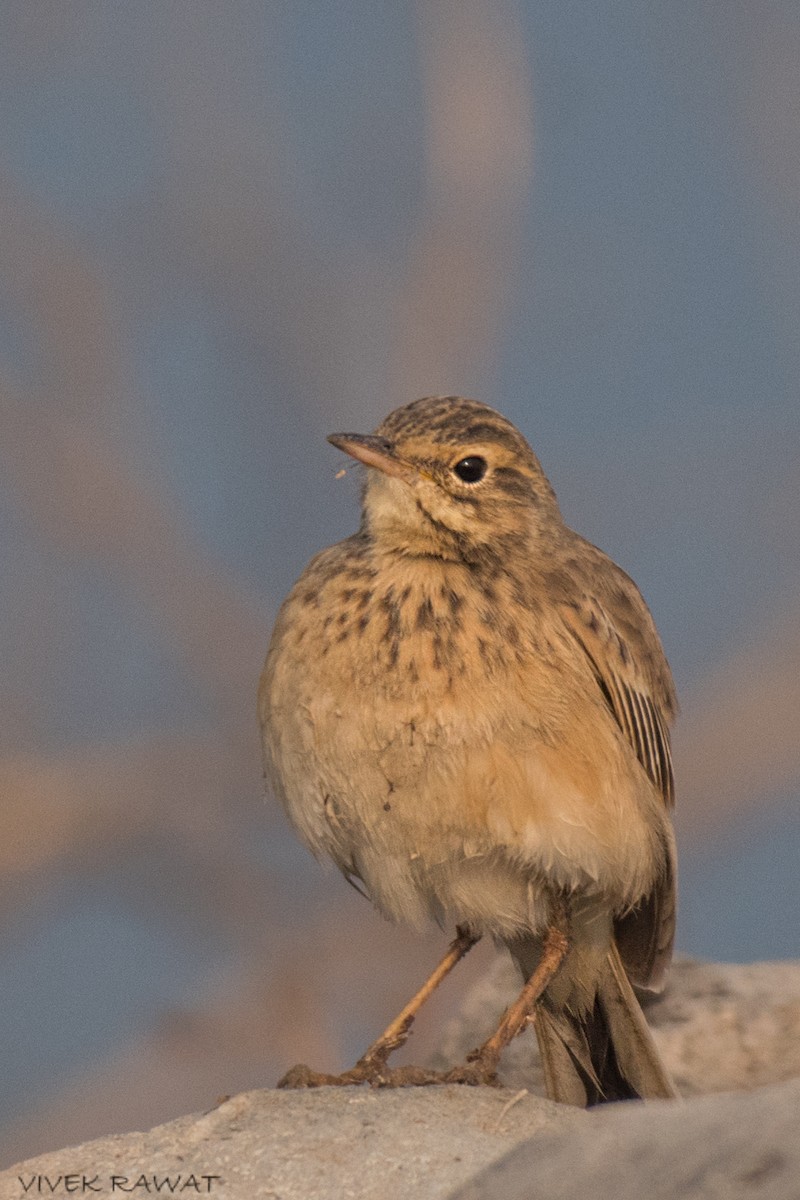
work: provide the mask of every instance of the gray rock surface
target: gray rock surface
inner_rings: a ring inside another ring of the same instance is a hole
[[[743,1094],[706,1097],[683,1103],[622,1104],[591,1112],[585,1123],[563,1135],[533,1138],[451,1195],[451,1200],[574,1200],[580,1196],[598,1200],[740,1200],[796,1200],[800,1194],[800,1138],[797,1131],[800,1112],[800,1080]]]
[[[800,1059],[800,962],[733,966],[682,961],[675,965],[667,992],[646,1009],[665,1058],[687,1100],[678,1104],[617,1105],[589,1113],[558,1106],[520,1089],[536,1087],[535,1039],[527,1033],[510,1049],[504,1067],[505,1089],[451,1087],[377,1092],[366,1089],[324,1089],[308,1092],[257,1091],[238,1096],[206,1114],[181,1118],[148,1132],[106,1137],[76,1148],[40,1156],[0,1174],[0,1200],[35,1195],[212,1195],[221,1200],[339,1200],[346,1197],[430,1200],[455,1194],[461,1198],[564,1198],[676,1200],[750,1197],[796,1200],[800,1191]],[[519,983],[502,962],[474,992],[444,1038],[443,1060],[456,1061],[483,1038]],[[700,1093],[735,1091],[747,1094],[700,1097]],[[82,1188],[81,1175],[97,1183]]]
[[[746,1090],[800,1076],[800,963],[793,961],[750,964],[716,964],[684,959],[674,962],[665,991],[658,997],[644,997],[645,1011],[663,1057],[683,1097],[733,1090]],[[499,957],[492,971],[471,991],[459,1016],[447,1026],[441,1045],[440,1063],[460,1062],[471,1047],[479,1045],[519,987],[519,979],[511,961]],[[501,1073],[502,1082],[510,1088],[526,1087],[535,1092],[543,1092],[535,1035],[530,1029],[506,1050]]]
[[[587,1114],[527,1095],[497,1089],[450,1087],[388,1091],[328,1088],[296,1092],[268,1090],[241,1094],[205,1115],[182,1118],[144,1133],[105,1138],[75,1148],[41,1156],[0,1175],[0,1200],[19,1200],[30,1177],[47,1175],[51,1181],[67,1174],[97,1176],[98,1195],[156,1195],[156,1180],[181,1176],[173,1195],[210,1195],[220,1200],[328,1200],[355,1196],[362,1200],[437,1200],[533,1134],[573,1128],[588,1120]],[[194,1175],[199,1187],[180,1187]],[[62,1183],[52,1195],[68,1195]],[[40,1195],[34,1182],[26,1196]],[[127,1183],[114,1185],[113,1176],[124,1177]],[[134,1186],[143,1175],[151,1185]]]

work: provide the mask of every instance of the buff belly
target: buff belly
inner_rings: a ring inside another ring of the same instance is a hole
[[[296,830],[317,857],[330,857],[344,873],[358,878],[377,907],[390,918],[418,926],[431,917],[444,925],[464,924],[506,940],[525,932],[539,932],[548,924],[553,891],[574,891],[604,899],[611,911],[620,911],[648,890],[659,869],[659,848],[650,787],[632,781],[628,753],[610,726],[602,760],[588,774],[579,754],[573,777],[562,770],[563,746],[555,753],[542,736],[536,709],[509,712],[506,692],[483,685],[472,705],[451,706],[446,692],[411,690],[370,703],[371,680],[344,694],[338,682],[340,667],[331,657],[313,674],[299,671],[289,657],[276,655],[269,666],[262,697],[267,749],[267,773]]]

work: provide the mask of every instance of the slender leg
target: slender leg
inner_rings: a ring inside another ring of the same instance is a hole
[[[494,1084],[497,1080],[497,1068],[501,1052],[524,1028],[534,1017],[537,1004],[546,988],[560,968],[569,949],[569,943],[565,934],[555,926],[551,926],[544,940],[541,958],[535,970],[512,1005],[505,1012],[496,1030],[480,1047],[469,1054],[465,1064],[445,1073],[443,1081],[474,1084]]]
[[[445,955],[425,983],[380,1036],[359,1059],[354,1067],[340,1075],[329,1075],[312,1071],[302,1063],[292,1068],[278,1081],[277,1088],[290,1088],[326,1086],[341,1086],[369,1082],[399,1086],[434,1081],[430,1073],[413,1067],[401,1068],[391,1072],[386,1066],[389,1055],[405,1043],[417,1013],[442,981],[480,938],[461,927],[457,927],[457,935]]]
[[[477,942],[480,938],[459,927],[455,938],[444,957],[420,989],[382,1034],[368,1049],[355,1066],[363,1066],[369,1071],[382,1068],[391,1054],[406,1042],[416,1015],[439,985],[458,963]]]

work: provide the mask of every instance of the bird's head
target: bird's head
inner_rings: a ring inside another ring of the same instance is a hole
[[[392,411],[372,435],[334,434],[327,440],[368,467],[363,499],[364,519],[367,532],[387,549],[413,554],[431,554],[449,559],[479,555],[512,538],[534,541],[561,521],[555,494],[527,442],[511,422],[493,409],[477,401],[458,397],[427,397]]]

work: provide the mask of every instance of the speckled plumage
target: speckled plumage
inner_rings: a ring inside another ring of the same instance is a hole
[[[668,728],[676,707],[673,682],[651,617],[634,583],[610,559],[564,524],[551,486],[526,441],[510,422],[488,406],[458,397],[432,397],[392,412],[371,436],[339,435],[331,440],[367,464],[360,531],[314,558],[283,605],[275,627],[259,694],[267,777],[299,833],[315,854],[330,857],[389,917],[417,924],[430,917],[490,935],[508,945],[526,975],[533,969],[546,928],[566,906],[571,947],[567,961],[548,989],[537,1025],[556,1097],[580,1102],[580,1088],[569,1077],[569,1058],[584,1054],[571,1035],[591,1026],[603,988],[630,993],[626,977],[643,986],[659,986],[670,957],[674,927],[674,852],[668,809],[674,799]],[[466,459],[486,464],[484,477],[464,482],[454,468]],[[580,1075],[600,1074],[588,1048]],[[632,1092],[666,1094],[643,1080]]]

